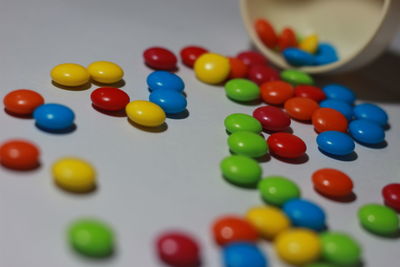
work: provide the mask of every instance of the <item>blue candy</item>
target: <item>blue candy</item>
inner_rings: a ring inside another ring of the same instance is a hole
[[[321,150],[325,152],[333,155],[342,156],[347,155],[353,152],[355,147],[355,144],[352,138],[348,135],[344,133],[337,131],[326,131],[319,134],[316,139],[318,146]]]
[[[185,97],[180,93],[176,91],[172,90],[155,90],[150,94],[149,99],[152,102],[158,105],[168,114],[174,114],[179,113],[185,110],[187,105],[187,101]]]
[[[50,104],[44,104],[35,109],[33,115],[34,120],[35,118],[36,125],[43,129],[52,131],[63,130],[72,127],[74,123],[75,116],[73,111],[69,107],[59,104],[48,103]]]
[[[354,107],[354,114],[357,119],[364,119],[377,123],[382,126],[383,126],[387,125],[388,121],[388,116],[386,112],[383,109],[376,105],[368,103],[363,103],[365,104],[360,104]]]
[[[165,71],[155,71],[148,75],[147,80],[148,87],[152,90],[163,89],[175,90],[176,91],[181,92],[183,91],[185,86],[183,80],[178,76],[172,73]]]
[[[231,243],[223,248],[223,259],[225,267],[267,267],[268,265],[267,260],[265,256],[257,246],[251,243],[241,242]]]
[[[350,122],[349,127],[349,131],[355,140],[361,143],[368,144],[378,144],[384,141],[385,137],[385,133],[383,129],[379,124],[363,119],[360,119]]]
[[[336,84],[331,84],[324,87],[323,86],[323,90],[326,95],[328,99],[332,99],[336,100],[343,101],[349,104],[353,104],[356,98],[354,92],[350,89],[342,85]]]
[[[284,204],[283,209],[284,213],[288,216],[294,226],[308,228],[317,231],[323,230],[326,226],[325,222],[326,218],[324,211],[317,205],[309,201],[302,199],[293,199],[288,201]]]
[[[324,65],[336,62],[337,60],[338,62],[338,58],[336,50],[331,44],[325,43],[320,43],[317,49],[317,51],[314,58],[314,64],[317,65]]]
[[[320,103],[320,107],[329,108],[331,108],[336,110],[343,114],[348,120],[351,120],[353,117],[353,110],[352,106],[347,103],[346,102],[332,99],[328,99],[321,102]]]
[[[292,65],[295,66],[309,66],[314,64],[314,56],[311,54],[305,51],[301,50],[297,48],[288,48],[283,51],[283,55],[287,62]]]

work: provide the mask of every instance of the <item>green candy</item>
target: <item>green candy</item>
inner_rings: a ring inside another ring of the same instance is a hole
[[[394,210],[390,208],[383,205],[377,204],[366,204],[361,207],[358,212],[358,217],[361,224],[364,228],[373,233],[378,235],[387,236],[393,235],[398,233],[399,227],[399,220],[398,216]]]
[[[362,252],[360,245],[353,238],[346,234],[337,232],[326,232],[322,234],[321,233],[320,238],[322,246],[322,259],[328,262],[340,265],[354,265],[360,262],[361,250]]]
[[[242,102],[246,102],[255,100],[259,98],[260,94],[260,90],[257,84],[249,80],[245,79],[232,79],[225,84],[225,91],[228,97],[236,101]]]
[[[224,123],[225,127],[228,132],[233,133],[240,131],[247,131],[252,132],[258,134],[262,131],[262,126],[260,122],[258,120],[251,116],[246,114],[239,113],[235,113],[230,115],[225,118]]]
[[[268,146],[266,140],[258,134],[251,132],[243,131],[233,133],[229,136],[227,142],[230,149],[233,153],[250,157],[260,157],[268,153]]]
[[[261,180],[258,185],[258,188],[264,201],[271,205],[281,206],[290,199],[299,198],[301,193],[299,187],[292,181],[285,177],[279,176],[268,176]]]
[[[75,250],[84,255],[90,257],[101,258],[109,256],[113,253],[114,243],[114,235],[111,229],[105,224],[97,220],[91,219],[81,219],[72,223],[68,231],[69,242]]]
[[[309,85],[313,85],[314,83],[313,79],[311,76],[304,72],[296,70],[285,70],[281,72],[281,78],[285,81],[294,85],[303,85],[301,84]]]
[[[226,180],[236,185],[247,187],[254,187],[258,182],[261,178],[262,170],[258,162],[251,158],[245,156],[237,155],[233,155],[225,158],[221,161],[220,166],[221,171]]]

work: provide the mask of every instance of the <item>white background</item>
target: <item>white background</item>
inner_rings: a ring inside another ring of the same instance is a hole
[[[92,108],[89,96],[95,86],[83,91],[67,91],[52,86],[49,74],[50,69],[59,63],[72,62],[87,65],[96,60],[108,60],[120,64],[126,72],[124,89],[134,99],[148,99],[145,80],[150,71],[142,62],[142,50],[155,45],[164,46],[178,53],[183,46],[197,44],[226,55],[234,55],[250,46],[241,21],[237,1],[229,0],[168,0],[69,0],[0,0],[0,98],[13,89],[27,88],[39,91],[47,101],[65,104],[75,110],[77,130],[69,134],[57,135],[37,130],[32,119],[17,119],[0,111],[0,142],[16,137],[29,139],[40,146],[42,153],[41,168],[30,172],[15,172],[0,167],[0,267],[46,266],[68,267],[77,266],[126,266],[149,267],[162,265],[156,257],[153,242],[159,233],[172,228],[185,230],[195,235],[201,243],[204,266],[220,266],[220,253],[210,236],[210,225],[217,216],[231,213],[242,214],[251,206],[262,204],[258,192],[232,186],[221,178],[218,166],[221,159],[229,154],[222,120],[228,115],[235,112],[251,113],[255,106],[240,105],[227,99],[222,87],[205,85],[196,80],[191,70],[181,65],[178,73],[186,82],[189,116],[184,119],[167,119],[168,130],[158,133],[145,132],[134,127],[123,117],[114,117],[101,114]],[[292,122],[293,132],[307,142],[309,161],[303,164],[288,164],[273,158],[261,164],[265,175],[278,174],[289,177],[300,185],[305,198],[315,201],[326,210],[329,229],[349,232],[363,244],[365,267],[394,266],[399,254],[399,240],[373,236],[360,228],[356,215],[359,205],[370,202],[382,203],[381,188],[388,183],[399,182],[400,168],[399,159],[400,100],[398,91],[400,82],[399,68],[400,56],[388,52],[374,64],[360,71],[350,74],[319,78],[318,85],[324,85],[331,81],[340,82],[355,89],[360,102],[371,101],[380,103],[389,112],[391,128],[387,133],[387,147],[379,149],[356,146],[357,160],[341,161],[326,157],[319,152],[315,143],[316,135],[310,125]],[[95,261],[82,258],[71,251],[66,241],[65,232],[69,223],[82,216],[95,216],[111,224],[117,235],[117,254],[109,260]],[[52,163],[62,156],[79,156],[92,162],[98,171],[98,191],[88,195],[75,195],[61,191],[53,184],[50,169]],[[310,179],[311,172],[323,167],[339,168],[349,174],[355,182],[356,202],[340,203],[325,199],[313,190]],[[260,246],[267,251],[272,266],[285,266],[276,256],[270,243],[260,242]],[[400,37],[393,46],[400,49]]]

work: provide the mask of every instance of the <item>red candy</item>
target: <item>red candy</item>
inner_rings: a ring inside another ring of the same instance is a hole
[[[230,66],[230,70],[229,79],[239,78],[243,78],[247,76],[248,68],[248,66],[247,65],[243,63],[243,61],[237,58],[229,58]]]
[[[263,19],[257,19],[255,23],[255,29],[259,37],[264,44],[265,45],[271,49],[274,49],[276,46],[278,41],[278,37],[273,27],[267,20]]]
[[[325,168],[316,171],[312,175],[312,181],[316,190],[323,195],[330,197],[343,197],[347,196],[351,194],[353,189],[353,183],[350,177],[344,173],[338,170],[334,169]]]
[[[282,104],[287,100],[293,96],[293,86],[290,84],[286,82],[282,81],[270,81],[272,82],[268,82],[261,84],[260,89],[261,97],[263,101],[269,104],[278,105]]]
[[[297,47],[297,41],[296,36],[294,32],[291,28],[284,28],[278,40],[278,44],[277,44],[280,51],[282,51],[290,47]]]
[[[95,90],[91,93],[91,99],[94,106],[100,109],[108,111],[118,111],[123,110],[130,101],[130,99],[127,93],[120,89],[111,87],[103,87]]]
[[[309,98],[317,102],[320,102],[326,98],[326,96],[324,92],[319,88],[315,86],[305,85],[299,85],[295,87],[294,92],[295,96]]]
[[[279,157],[291,159],[298,158],[304,155],[306,151],[306,145],[302,139],[292,134],[288,133],[274,133],[268,137],[267,141],[270,151]]]
[[[279,108],[272,106],[264,106],[258,108],[254,110],[253,115],[253,117],[257,119],[262,125],[265,130],[274,131],[281,131],[286,129],[290,126],[291,122],[290,118],[289,117],[284,111]]]
[[[195,240],[191,237],[183,233],[179,232],[171,232],[163,234],[159,237],[156,244],[159,256],[162,261],[169,265],[179,267],[191,267],[198,266],[200,259],[200,250],[198,245]]]
[[[169,50],[161,47],[151,47],[153,48],[146,49],[143,54],[144,60],[147,65],[152,68],[158,70],[174,70],[176,69],[177,59],[175,55]]]
[[[280,79],[279,74],[276,70],[270,67],[263,65],[255,65],[250,67],[248,74],[248,78],[259,85],[260,85],[266,82],[278,80]]]
[[[212,227],[214,238],[217,244],[222,246],[228,244],[228,243],[244,241],[247,242],[256,242],[259,236],[257,230],[246,220],[236,216],[225,216],[218,219],[215,222]]]
[[[26,141],[22,140],[11,140],[1,145],[0,150],[0,161],[2,165],[6,167],[11,169],[22,170],[27,170],[36,168],[39,164],[39,158],[40,152],[36,145]]]
[[[336,110],[329,108],[320,108],[316,110],[315,110],[312,116],[312,122],[316,131],[319,133],[326,131],[338,131],[346,133],[347,131],[348,126],[348,122],[346,118],[343,114]]]
[[[17,115],[31,115],[36,108],[44,103],[44,98],[38,93],[34,91],[26,89],[18,89],[20,90],[15,90],[9,93],[4,97],[3,102],[7,111]]]
[[[392,183],[394,184],[389,184],[385,186],[382,190],[382,194],[384,198],[385,204],[386,205],[400,212],[400,184],[398,183]]]
[[[251,51],[245,51],[238,54],[237,57],[238,58],[244,62],[247,66],[263,65],[267,65],[268,63],[267,59],[261,54],[257,52]]]
[[[192,68],[193,68],[194,64],[198,57],[202,55],[203,54],[208,52],[208,50],[198,46],[186,46],[188,47],[184,47],[180,52],[181,59],[183,63],[184,64],[189,67]]]
[[[287,112],[289,115],[291,117],[298,120],[305,121],[311,120],[313,114],[315,110],[317,110],[319,107],[318,103],[313,100],[308,98],[294,97],[289,99],[285,102],[284,107]]]

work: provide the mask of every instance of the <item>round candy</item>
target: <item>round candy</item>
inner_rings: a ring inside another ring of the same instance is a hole
[[[247,77],[251,80],[259,85],[260,85],[266,82],[279,80],[279,73],[274,69],[268,66],[262,65],[252,65],[254,66],[250,66]]]
[[[312,231],[305,229],[291,229],[282,233],[276,238],[275,245],[278,254],[282,259],[290,264],[297,265],[303,265],[312,262],[316,260],[320,257],[321,249],[321,244],[317,234]]]
[[[165,113],[170,114],[176,114],[182,112],[186,109],[187,103],[187,101],[183,94],[173,90],[155,90],[149,95],[149,100],[154,103],[161,107],[164,111]]]
[[[184,47],[180,52],[182,63],[191,68],[193,68],[195,62],[198,58],[200,56],[203,54],[208,52],[208,50],[198,46],[186,46],[188,47]]]
[[[220,166],[221,171],[224,177],[230,182],[234,184],[239,186],[250,187],[256,185],[261,178],[262,173],[262,169],[257,161],[251,158],[244,156],[237,155],[233,155],[225,158],[221,161]]]
[[[264,138],[258,134],[252,132],[240,131],[231,134],[228,138],[227,142],[230,149],[233,153],[250,157],[260,157],[268,153],[268,147],[266,142]]]
[[[145,63],[150,67],[157,70],[174,70],[176,69],[177,59],[175,55],[169,50],[165,48],[161,47],[153,47],[146,49],[143,54],[144,60]]]
[[[265,130],[274,131],[281,131],[286,129],[290,126],[291,122],[291,121],[288,115],[283,111],[279,108],[272,106],[263,106],[258,108],[253,111],[253,117],[257,119],[262,125]]]
[[[365,119],[376,123],[382,126],[383,126],[387,125],[388,121],[388,116],[386,112],[383,109],[376,105],[368,103],[363,103],[365,104],[360,104],[355,106],[354,109],[354,114],[357,119]]]
[[[92,219],[79,219],[74,222],[69,226],[68,233],[68,238],[71,245],[76,251],[84,255],[89,257],[100,258],[108,257],[113,253],[115,240],[114,239],[114,234],[112,230],[109,226],[102,222],[98,220]]]
[[[233,133],[241,131],[245,131],[252,132],[258,134],[262,131],[262,127],[260,122],[256,119],[249,115],[245,114],[237,113],[235,113],[230,115],[225,118],[224,123],[225,127],[228,132]]]
[[[382,127],[379,125],[375,123],[368,120],[363,119],[359,119],[357,120],[353,120],[349,125],[349,131],[353,138],[357,141],[361,143],[368,144],[378,144],[384,141],[385,139],[385,133]]]
[[[383,205],[375,204],[368,204],[361,206],[358,212],[358,217],[361,224],[365,229],[375,234],[385,236],[390,236],[398,233],[399,229],[399,220],[398,216],[394,210],[390,208]]]
[[[315,60],[313,55],[307,52],[297,48],[293,47],[292,48],[288,48],[283,51],[283,55],[286,61],[291,65],[300,67],[301,66],[310,66],[314,64],[314,60]]]
[[[123,110],[130,101],[129,95],[122,90],[117,88],[109,87],[102,87],[104,88],[99,88],[95,90],[91,93],[91,100],[94,106],[102,110],[111,111],[118,111]]]
[[[382,194],[384,198],[385,202],[385,206],[386,205],[398,211],[400,211],[400,184],[398,183],[392,183],[394,184],[389,184],[385,186],[382,190]]]
[[[317,51],[318,45],[318,37],[316,34],[312,34],[303,39],[299,44],[299,48],[309,53],[313,54]]]
[[[267,65],[268,63],[267,59],[261,54],[257,52],[253,51],[242,51],[244,52],[240,52],[236,57],[243,61],[242,62],[248,66],[261,65]]]
[[[148,87],[152,90],[163,89],[172,90],[176,91],[181,92],[183,91],[185,86],[183,81],[180,77],[173,73],[166,71],[154,71],[147,76],[147,83]]]
[[[248,71],[248,67],[247,65],[243,63],[243,61],[237,58],[229,58],[230,68],[230,69],[229,79],[239,78],[243,78],[247,76]]]
[[[319,102],[325,99],[326,97],[324,92],[319,88],[315,86],[307,85],[299,85],[294,88],[294,93],[296,97],[302,97],[309,98],[317,102]]]
[[[279,209],[274,207],[262,206],[257,206],[259,207],[254,207],[248,210],[246,214],[246,219],[257,229],[261,236],[269,240],[273,239],[280,233],[285,230],[289,229],[290,225],[290,221],[286,215]]]
[[[336,50],[331,44],[325,43],[320,43],[318,46],[317,52],[316,52],[314,64],[318,66],[319,65],[324,65],[332,63],[338,61],[338,59],[339,59],[337,55]]]
[[[80,86],[84,85],[89,82],[90,77],[89,73],[86,68],[78,64],[70,63],[65,63],[56,66],[51,70],[50,74],[53,81],[58,84],[64,86],[73,87]]]
[[[298,97],[294,97],[287,100],[284,105],[285,110],[286,110],[290,117],[291,117],[298,120],[305,121],[311,120],[312,116],[312,115],[319,107],[318,103],[311,99],[307,98]]]
[[[343,101],[330,99],[328,99],[321,102],[320,103],[320,107],[323,108],[329,108],[337,110],[345,116],[347,120],[352,120],[353,116],[353,109],[351,105]]]
[[[4,166],[11,169],[22,170],[27,170],[35,168],[39,165],[39,160],[40,152],[37,146],[30,142],[22,140],[10,140],[0,145],[0,163]]]
[[[224,266],[235,267],[266,267],[268,266],[266,257],[256,245],[250,243],[244,242],[233,243],[229,244],[223,248],[223,256]]]
[[[176,266],[195,266],[199,264],[200,260],[200,249],[195,239],[187,234],[180,232],[166,232],[158,237],[156,244],[158,254],[161,260],[165,263],[169,265]]]
[[[344,133],[336,131],[326,131],[319,134],[316,139],[319,149],[329,154],[340,156],[351,154],[354,150],[355,146],[354,142],[350,136]]]
[[[194,70],[197,78],[201,81],[205,83],[212,84],[218,84],[224,81],[229,76],[230,72],[230,64],[228,58],[225,57],[218,54],[212,53],[205,53],[200,56],[196,61],[194,65]]]
[[[67,157],[57,160],[52,166],[52,172],[53,178],[56,184],[63,189],[72,192],[80,193],[84,193],[92,191],[95,187],[96,181],[96,173],[94,168],[91,164],[84,160],[77,158]]]
[[[31,115],[36,108],[44,103],[44,98],[38,93],[34,91],[26,89],[18,89],[20,90],[15,90],[8,93],[3,99],[4,106],[7,111],[17,115]]]
[[[277,45],[279,50],[282,51],[288,48],[293,47],[297,47],[297,39],[294,31],[290,28],[284,28],[278,39],[278,41]]]
[[[221,246],[226,245],[230,243],[242,241],[252,242],[256,242],[259,236],[256,230],[251,223],[246,220],[240,217],[236,216],[225,216],[217,219],[214,223],[212,227],[213,234],[215,242]]]
[[[246,102],[256,100],[259,98],[260,94],[260,90],[258,86],[253,82],[246,79],[236,78],[238,79],[233,79],[228,81],[225,85],[225,90],[226,94],[230,99],[241,102]]]
[[[264,45],[266,45],[268,48],[273,49],[276,47],[278,41],[278,37],[272,25],[267,20],[263,19],[257,19],[255,22],[255,29],[258,36],[260,38]]]
[[[140,100],[136,100],[131,102],[127,105],[125,109],[128,117],[134,122],[140,125],[148,127],[156,127],[161,125],[164,123],[166,116],[164,110],[159,106],[149,101]]]
[[[346,133],[347,132],[348,122],[345,116],[337,110],[329,108],[320,108],[316,110],[315,110],[312,115],[312,122],[315,129],[318,133],[320,133],[326,131],[338,131]]]
[[[74,113],[69,107],[59,104],[48,103],[50,104],[44,104],[35,109],[33,116],[35,120],[37,125],[41,128],[47,130],[54,131],[67,129],[73,126],[75,117]]]
[[[280,75],[282,79],[283,80],[294,85],[300,85],[304,84],[309,85],[313,85],[314,83],[314,81],[311,76],[304,72],[297,70],[283,70]]]
[[[349,104],[353,104],[356,98],[355,94],[352,90],[342,85],[336,84],[331,84],[324,87],[323,86],[323,90],[328,99],[332,99],[336,100],[343,101]]]
[[[317,231],[323,230],[326,226],[325,222],[326,218],[324,211],[320,207],[314,203],[303,199],[293,199],[286,202],[283,206],[283,210],[289,218],[294,226],[308,228]]]
[[[307,149],[306,145],[302,139],[292,134],[288,133],[281,132],[279,133],[275,133],[270,135],[267,140],[268,146],[271,152],[279,157],[291,159],[298,158],[304,155]]]
[[[361,252],[362,251],[360,245],[353,238],[346,234],[337,232],[325,232],[320,235],[320,239],[322,248],[322,259],[329,262],[343,266],[353,266],[360,262]]]
[[[260,86],[261,97],[263,101],[269,104],[275,105],[279,105],[284,103],[287,100],[292,97],[294,92],[293,87],[292,85],[286,82],[282,81],[272,81],[264,83]]]
[[[336,169],[324,168],[325,169],[320,169],[316,171],[312,174],[312,181],[315,189],[322,194],[331,197],[343,197],[347,196],[351,194],[353,189],[353,183],[350,177],[346,174]]]
[[[269,204],[275,205],[277,206],[281,206],[288,201],[296,198],[300,197],[300,188],[292,181],[287,178],[280,176],[268,176],[261,180],[258,185],[258,188],[261,194],[262,199]]]
[[[122,78],[124,74],[122,68],[118,65],[112,62],[104,61],[98,61],[90,64],[87,68],[92,80],[93,80],[100,83],[109,84],[115,83],[119,82]]]

